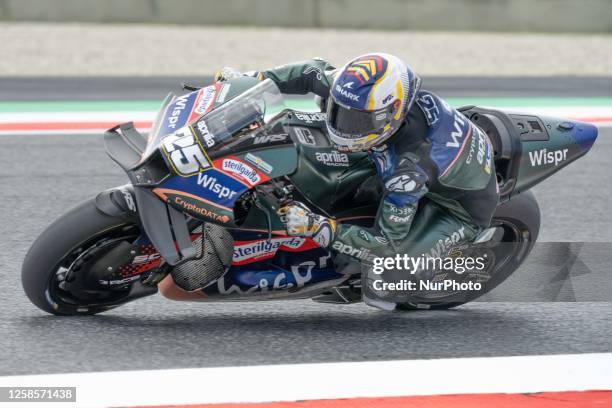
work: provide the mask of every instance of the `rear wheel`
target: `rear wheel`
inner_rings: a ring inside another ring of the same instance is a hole
[[[22,283],[24,290],[30,301],[42,310],[57,315],[91,315],[111,309],[133,299],[155,293],[156,287],[143,287],[138,280],[110,288],[101,286],[92,270],[101,266],[96,262],[111,252],[121,254],[140,234],[140,229],[137,225],[119,217],[110,216],[98,210],[93,199],[89,200],[75,208],[51,224],[35,241],[25,257],[22,268]],[[136,291],[134,285],[140,285]]]
[[[494,236],[485,243],[472,245],[464,251],[471,256],[480,256],[484,255],[488,262],[486,275],[478,276],[468,275],[460,277],[455,277],[454,281],[469,280],[481,282],[482,289],[477,291],[433,292],[415,293],[410,302],[398,303],[396,309],[403,310],[428,309],[448,309],[472,301],[495,288],[509,277],[526,259],[537,239],[540,225],[540,214],[539,207],[533,193],[527,192],[513,198],[507,202],[500,205],[495,212],[491,225],[497,229]]]

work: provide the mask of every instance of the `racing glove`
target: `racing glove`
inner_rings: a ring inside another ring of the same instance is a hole
[[[256,78],[259,80],[265,80],[264,76],[258,71],[248,71],[243,73],[230,67],[225,67],[215,73],[214,78],[214,82],[224,82],[234,78],[241,77],[251,77]]]
[[[284,223],[285,223],[288,235],[293,236],[306,237],[310,237],[318,244],[322,247],[328,247],[335,238],[337,222],[334,220],[311,212],[306,205],[300,202],[294,201],[278,209],[278,213]]]
[[[214,77],[214,81],[217,82],[222,82],[238,77],[243,76],[243,74],[233,68],[229,67],[225,67],[215,73]]]

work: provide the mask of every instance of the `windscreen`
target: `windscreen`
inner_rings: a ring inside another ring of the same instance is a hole
[[[267,79],[211,111],[168,133],[168,126],[159,126],[162,122],[166,123],[179,106],[176,102],[180,97],[165,103],[159,113],[153,126],[146,150],[143,159],[147,157],[160,146],[164,139],[176,134],[183,135],[187,133],[193,133],[207,151],[211,151],[227,143],[250,129],[254,129],[270,122],[285,109],[284,99],[279,89],[271,80]]]
[[[201,137],[207,149],[212,149],[223,145],[243,132],[255,129],[269,122],[285,108],[283,98],[277,86],[270,80],[266,80],[212,111],[196,121],[192,126],[195,132]]]

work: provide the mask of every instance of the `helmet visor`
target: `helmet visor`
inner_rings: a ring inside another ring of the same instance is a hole
[[[327,115],[328,125],[336,132],[346,138],[357,139],[373,133],[380,133],[386,125],[390,123],[393,117],[394,105],[392,104],[385,108],[374,111],[370,111],[354,109],[349,108],[337,103],[333,97],[328,100]]]

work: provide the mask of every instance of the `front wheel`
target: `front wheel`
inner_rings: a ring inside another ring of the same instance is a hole
[[[95,262],[112,251],[119,252],[128,247],[140,234],[140,228],[135,224],[123,218],[110,216],[98,210],[93,199],[83,203],[55,221],[38,237],[26,255],[22,267],[22,284],[25,292],[32,303],[45,312],[57,315],[91,315],[111,309],[136,298],[146,296],[157,292],[157,287],[145,287],[139,282],[130,283],[123,286],[108,288],[98,285],[91,271],[101,266]]]

